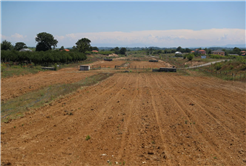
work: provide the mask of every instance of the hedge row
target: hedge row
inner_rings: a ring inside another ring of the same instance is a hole
[[[55,51],[48,51],[42,52],[44,51],[36,52],[24,52],[12,51],[8,51],[2,50],[1,53],[1,58],[2,62],[9,62],[9,61],[22,63],[27,62],[33,62],[36,66],[36,64],[40,64],[42,65],[46,64],[63,63],[61,64],[73,62],[86,60],[87,59],[86,55],[80,52],[75,52]]]

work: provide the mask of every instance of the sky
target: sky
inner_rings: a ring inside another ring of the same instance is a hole
[[[245,9],[246,5],[245,1],[225,1],[219,2],[207,1],[178,1],[174,2],[162,1],[149,2],[143,1],[126,2],[108,1],[95,1],[91,2],[81,1],[54,1],[50,2],[42,1],[1,1],[1,41],[5,40],[10,41],[13,45],[17,42],[24,42],[28,46],[36,46],[35,38],[38,33],[45,32],[52,34],[58,41],[57,47],[73,47],[80,38],[87,38],[91,40],[91,45],[99,47],[147,47],[151,46],[164,47],[199,47],[220,46],[245,44],[246,35],[245,20]]]

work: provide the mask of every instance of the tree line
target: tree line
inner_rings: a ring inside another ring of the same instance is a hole
[[[14,47],[10,42],[9,42],[5,40],[1,43],[1,51],[2,49],[1,58],[2,62],[17,62],[22,64],[23,63],[34,63],[35,65],[39,64],[43,65],[47,65],[57,63],[67,63],[86,60],[87,58],[85,52],[94,49],[99,49],[96,47],[92,47],[90,44],[90,40],[86,38],[83,38],[79,40],[75,43],[76,45],[72,50],[68,52],[64,51],[64,47],[62,45],[62,48],[58,50],[54,50],[57,45],[58,41],[51,34],[44,32],[41,33],[37,34],[35,40],[37,43],[35,52],[20,52],[21,49],[26,48],[27,48],[26,44],[23,42],[17,42]]]
[[[47,66],[55,63],[62,64],[74,62],[82,61],[87,59],[86,55],[82,53],[78,52],[68,52],[56,50],[54,51],[46,51],[26,52],[20,52],[15,50],[11,51],[3,50],[1,52],[1,61],[4,62],[17,62],[21,64],[26,63],[33,63],[36,65],[43,65]]]

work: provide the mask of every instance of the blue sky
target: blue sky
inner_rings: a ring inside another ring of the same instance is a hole
[[[14,44],[19,41],[23,41],[29,46],[36,46],[35,37],[38,33],[43,32],[51,33],[58,41],[58,47],[69,47],[74,46],[79,39],[86,37],[90,39],[93,46],[148,46],[171,47],[175,46],[190,47],[200,46],[204,47],[216,45],[221,46],[229,44],[245,44],[245,1],[237,2],[61,2],[16,2],[9,2],[5,1],[1,3],[1,34],[2,40],[6,39]]]

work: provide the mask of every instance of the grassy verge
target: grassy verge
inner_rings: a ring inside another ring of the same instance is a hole
[[[30,74],[34,74],[40,72],[38,71],[43,71],[41,67],[42,66],[37,66],[32,68],[28,67],[23,67],[16,65],[15,66],[7,67],[6,66],[3,70],[2,68],[1,75],[1,77],[4,78],[6,78],[14,76],[18,76]]]
[[[23,95],[13,99],[1,103],[1,118],[3,122],[6,122],[10,120],[8,119],[15,119],[23,116],[25,112],[30,110],[31,109],[39,108],[40,107],[51,102],[53,100],[57,99],[57,98],[73,92],[80,88],[84,86],[88,86],[93,85],[113,75],[112,73],[100,73],[86,78],[75,83],[67,84],[59,84],[46,87],[37,91],[27,93]]]

